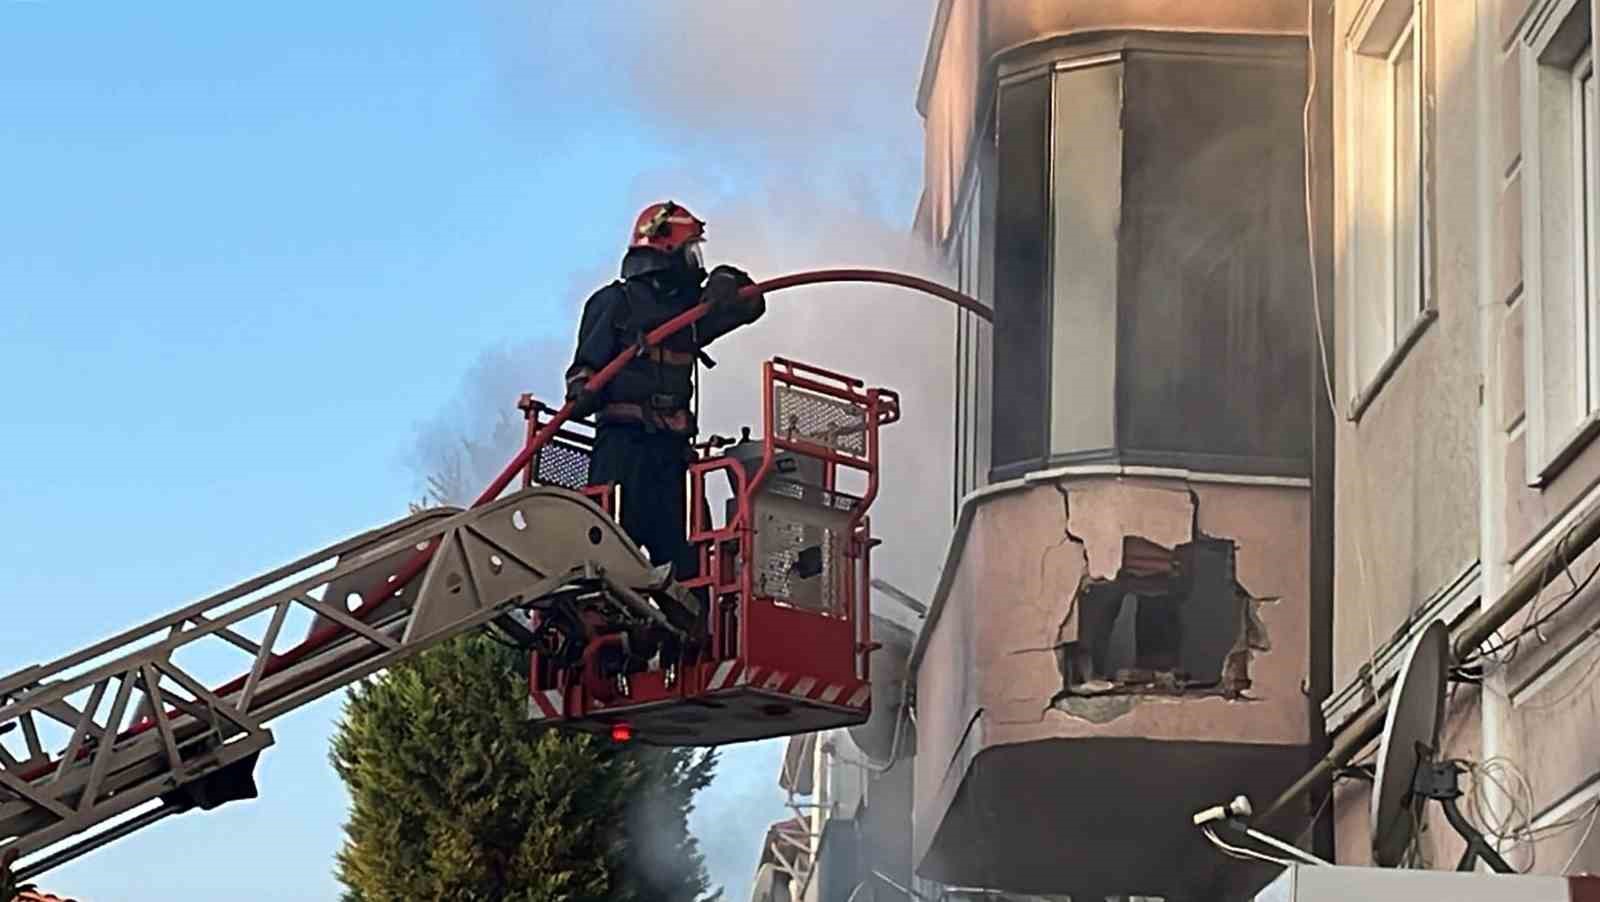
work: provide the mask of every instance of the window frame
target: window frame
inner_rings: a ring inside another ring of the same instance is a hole
[[[1432,287],[1432,205],[1429,201],[1429,165],[1432,149],[1426,104],[1430,82],[1429,0],[1371,0],[1358,12],[1345,39],[1344,175],[1346,184],[1343,201],[1345,252],[1343,256],[1341,306],[1351,321],[1344,326],[1349,420],[1357,422],[1438,314]],[[1415,170],[1414,211],[1407,228],[1415,256],[1415,273],[1409,276],[1416,298],[1402,314],[1398,272],[1400,229],[1398,186],[1400,141],[1396,123],[1394,80],[1398,57],[1409,43],[1412,55],[1411,112],[1415,141],[1409,152]],[[1362,172],[1375,159],[1383,160],[1383,207],[1386,223],[1365,225],[1355,199],[1364,190]],[[1358,322],[1382,321],[1382,351],[1373,354]],[[1382,299],[1369,297],[1359,285],[1370,268],[1381,269]],[[1385,99],[1380,112],[1361,102],[1380,79]],[[1362,361],[1378,357],[1375,367],[1363,368]]]
[[[1569,108],[1572,119],[1572,143],[1571,178],[1581,189],[1572,192],[1574,222],[1582,224],[1573,228],[1576,291],[1572,299],[1577,309],[1573,312],[1574,322],[1582,325],[1573,332],[1580,345],[1577,354],[1583,365],[1578,380],[1584,394],[1579,407],[1585,420],[1600,413],[1600,311],[1597,307],[1596,248],[1595,240],[1597,213],[1596,192],[1596,130],[1594,49],[1592,31],[1590,42],[1574,63],[1571,77],[1572,95]]]
[[[1548,486],[1600,433],[1600,274],[1597,269],[1596,232],[1600,227],[1595,154],[1600,147],[1592,99],[1586,101],[1582,73],[1587,70],[1589,99],[1595,90],[1593,48],[1598,5],[1588,0],[1543,0],[1530,10],[1520,44],[1523,238],[1524,378],[1527,399],[1525,481],[1532,488]],[[1565,325],[1571,345],[1564,351],[1545,342],[1553,317],[1556,328]],[[1553,423],[1567,392],[1565,423]]]
[[[989,483],[992,414],[986,397],[992,377],[990,324],[969,311],[957,311],[955,319],[955,413],[953,481],[953,516],[958,515],[963,498]],[[946,262],[959,290],[993,310],[987,277],[991,264],[985,246],[991,238],[992,224],[985,221],[985,205],[993,189],[993,176],[985,171],[992,154],[981,136],[968,156],[968,169],[961,181],[945,251]],[[992,141],[992,131],[982,128],[981,132]]]
[[[1387,122],[1390,130],[1386,142],[1391,160],[1386,186],[1388,190],[1387,207],[1394,216],[1395,229],[1387,262],[1391,281],[1391,316],[1389,344],[1391,349],[1398,344],[1399,338],[1425,311],[1424,293],[1421,286],[1423,233],[1421,212],[1422,208],[1422,94],[1420,33],[1417,20],[1414,14],[1395,41],[1387,60],[1389,81]],[[1400,194],[1402,150],[1396,74],[1402,64],[1398,61],[1403,48],[1411,52],[1411,67],[1408,90],[1411,103],[1411,145],[1406,148],[1411,158],[1407,162],[1415,169],[1411,174],[1415,214],[1409,221],[1409,228],[1401,229],[1402,218],[1397,214],[1403,202]],[[1400,273],[1400,244],[1410,243],[1415,258],[1413,274]],[[1400,284],[1403,275],[1410,275],[1408,290],[1416,293],[1409,298],[1403,298]],[[1402,310],[1401,301],[1409,299],[1409,310]]]
[[[1045,466],[1049,458],[1051,394],[1051,346],[1053,273],[1051,217],[1052,185],[1052,69],[1048,64],[997,75],[993,111],[995,143],[993,188],[988,203],[995,208],[991,236],[984,241],[992,259],[988,284],[992,297],[991,351],[996,362],[991,369],[993,395],[1012,399],[1005,405],[991,405],[988,482],[1016,478]]]

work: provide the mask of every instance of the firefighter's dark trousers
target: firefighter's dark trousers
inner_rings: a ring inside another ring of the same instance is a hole
[[[592,485],[613,483],[621,488],[621,526],[635,542],[646,547],[653,566],[672,562],[676,579],[688,579],[698,574],[698,556],[687,543],[686,498],[686,477],[690,454],[688,438],[666,431],[651,432],[630,424],[606,424],[598,428],[591,458],[589,480]]]

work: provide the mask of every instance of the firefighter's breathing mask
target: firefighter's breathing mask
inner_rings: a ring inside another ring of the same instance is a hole
[[[682,250],[683,258],[688,268],[694,271],[704,272],[705,270],[702,246],[703,242],[697,240],[687,243]]]

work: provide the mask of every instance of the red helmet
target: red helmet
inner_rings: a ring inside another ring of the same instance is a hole
[[[681,253],[692,260],[698,257],[699,243],[703,241],[705,224],[686,209],[671,201],[649,205],[637,217],[629,242],[629,248],[651,248],[669,255]]]

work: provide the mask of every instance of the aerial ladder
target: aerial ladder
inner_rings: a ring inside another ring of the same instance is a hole
[[[734,441],[716,437],[698,446],[689,473],[690,540],[700,557],[697,575],[679,581],[651,563],[614,518],[626,499],[613,487],[586,484],[591,426],[525,395],[519,405],[529,421],[526,445],[471,506],[430,508],[346,539],[54,661],[0,676],[0,860],[21,858],[15,876],[23,881],[174,814],[255,797],[254,764],[274,740],[270,721],[453,638],[487,627],[529,650],[529,721],[549,727],[664,745],[714,745],[861,724],[870,714],[869,552],[875,543],[866,515],[878,489],[878,430],[901,416],[898,395],[839,374],[778,357],[763,366],[763,435]],[[819,282],[876,281],[922,290],[988,318],[988,309],[969,297],[915,277],[872,270],[827,270],[774,279],[745,289],[746,295]],[[703,303],[649,333],[588,382],[598,392],[633,357],[705,315]],[[300,642],[284,636],[292,617],[311,624]],[[239,675],[218,685],[207,677],[221,668]]]

